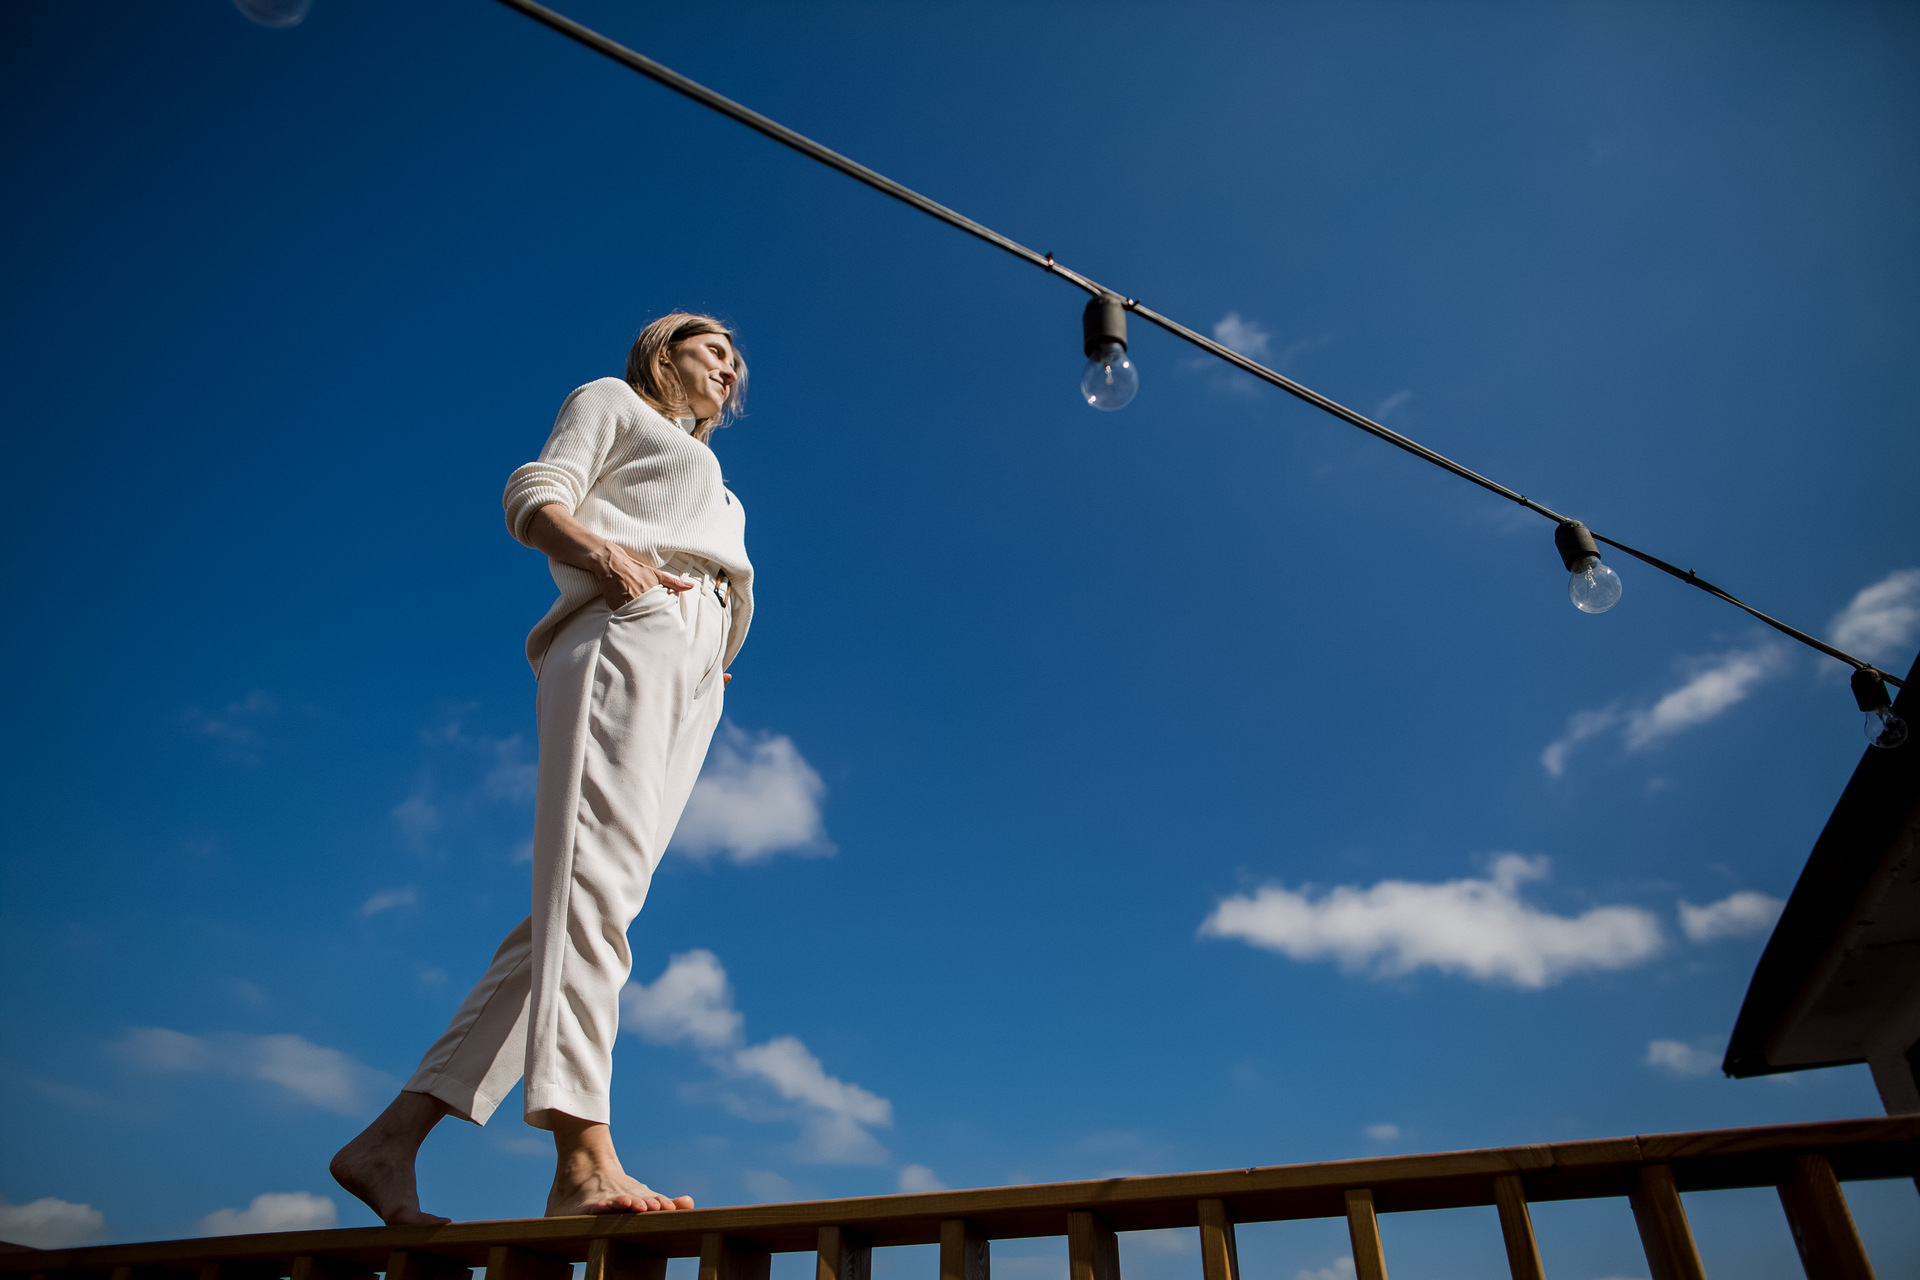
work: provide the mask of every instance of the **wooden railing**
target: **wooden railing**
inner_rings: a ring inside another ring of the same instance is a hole
[[[768,1280],[771,1253],[814,1251],[817,1280],[869,1280],[872,1248],[938,1243],[940,1280],[988,1280],[991,1240],[1066,1236],[1070,1280],[1120,1280],[1117,1232],[1173,1228],[1198,1229],[1202,1280],[1239,1280],[1235,1224],[1343,1216],[1348,1222],[1357,1280],[1386,1280],[1377,1214],[1494,1205],[1514,1280],[1544,1280],[1527,1205],[1534,1202],[1624,1196],[1630,1200],[1654,1280],[1699,1280],[1704,1274],[1680,1196],[1687,1191],[1776,1186],[1808,1275],[1819,1280],[1867,1280],[1874,1275],[1839,1186],[1843,1180],[1920,1176],[1920,1115],[1876,1119],[1644,1136],[1223,1171],[633,1215],[456,1223],[439,1227],[353,1228],[0,1254],[0,1271],[49,1280],[182,1280],[172,1273],[198,1273],[198,1280],[372,1280],[469,1280],[468,1268],[485,1266],[485,1280],[568,1280],[572,1263],[585,1261],[585,1280],[663,1280],[667,1258],[698,1257],[698,1280]]]

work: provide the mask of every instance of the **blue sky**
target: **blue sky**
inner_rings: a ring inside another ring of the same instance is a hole
[[[0,8],[7,285],[0,393],[17,493],[5,557],[0,1213],[11,1228],[114,1241],[370,1217],[328,1182],[324,1161],[410,1069],[526,904],[534,691],[520,643],[553,594],[544,565],[503,531],[498,494],[575,385],[619,370],[633,332],[667,308],[715,309],[737,325],[754,373],[749,415],[717,447],[747,511],[759,606],[702,796],[637,925],[614,1125],[631,1169],[708,1204],[1248,1165],[1878,1113],[1864,1067],[1731,1083],[1716,1066],[1768,924],[1865,745],[1844,679],[1717,602],[1627,562],[1622,605],[1596,618],[1571,608],[1548,525],[1134,325],[1140,397],[1114,415],[1078,403],[1080,295],[483,2],[318,0],[301,26],[270,31],[221,0]],[[1920,313],[1920,24],[1909,9],[1855,5],[662,5],[570,0],[578,18],[1551,504],[1904,672],[1920,639],[1920,437],[1911,422]],[[427,1207],[464,1218],[535,1213],[550,1169],[511,1101],[488,1129],[443,1128],[421,1167]],[[1799,1274],[1772,1194],[1690,1197],[1710,1271],[1763,1277]],[[1548,1270],[1571,1280],[1647,1274],[1624,1202],[1539,1208]],[[1387,1219],[1395,1276],[1487,1275],[1501,1247],[1491,1211]],[[1343,1231],[1315,1222],[1244,1229],[1249,1274],[1340,1280]],[[1848,1188],[1883,1275],[1920,1265],[1910,1183]],[[1137,1280],[1192,1274],[1191,1240],[1129,1238]],[[1003,1280],[1063,1275],[1062,1242],[997,1246]],[[878,1260],[884,1276],[927,1271],[910,1251]]]

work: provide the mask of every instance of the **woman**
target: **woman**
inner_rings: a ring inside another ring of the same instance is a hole
[[[676,312],[649,324],[630,349],[626,379],[600,378],[569,395],[540,457],[512,473],[503,500],[513,536],[547,555],[561,595],[528,638],[527,653],[537,677],[538,752],[532,914],[506,937],[486,973],[390,1107],[331,1162],[334,1178],[390,1225],[448,1222],[420,1211],[413,1167],[418,1148],[435,1123],[448,1114],[482,1125],[523,1074],[526,1123],[553,1132],[558,1162],[546,1216],[692,1208],[691,1198],[663,1196],[624,1173],[608,1131],[611,1052],[619,1021],[618,997],[632,967],[626,936],[690,793],[721,713],[723,673],[745,638],[753,607],[741,504],[727,490],[707,439],[738,410],[748,371],[726,327],[710,317]]]

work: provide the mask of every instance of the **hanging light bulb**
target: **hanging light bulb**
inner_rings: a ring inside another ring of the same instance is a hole
[[[1559,525],[1555,532],[1555,544],[1570,575],[1569,595],[1576,608],[1591,614],[1603,613],[1619,602],[1623,589],[1622,581],[1616,573],[1602,562],[1596,542],[1587,527],[1578,521],[1569,521]]]
[[[1091,299],[1083,314],[1084,351],[1089,358],[1080,380],[1082,396],[1091,407],[1110,411],[1122,408],[1133,399],[1138,389],[1138,373],[1127,354],[1125,307],[1120,298],[1110,293]]]
[[[1871,746],[1890,749],[1900,746],[1908,737],[1908,728],[1905,722],[1892,712],[1887,688],[1882,674],[1870,667],[1855,670],[1851,678],[1851,685],[1858,707],[1864,714],[1864,728],[1867,739]]]

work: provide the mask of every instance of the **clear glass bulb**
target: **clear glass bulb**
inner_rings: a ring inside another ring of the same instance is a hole
[[[1124,347],[1116,343],[1109,343],[1099,347],[1086,364],[1080,382],[1082,395],[1088,404],[1098,409],[1110,411],[1122,408],[1133,399],[1138,389],[1138,374]]]
[[[1865,733],[1868,741],[1873,747],[1890,748],[1899,747],[1908,737],[1908,726],[1886,706],[1865,713],[1864,722]]]
[[[1619,576],[1596,556],[1587,556],[1576,562],[1569,581],[1569,594],[1574,606],[1584,612],[1594,614],[1603,613],[1618,603],[1624,587]]]

